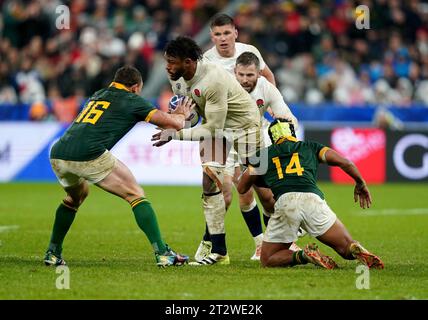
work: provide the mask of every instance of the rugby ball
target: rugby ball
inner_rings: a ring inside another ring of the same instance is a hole
[[[190,127],[193,127],[197,125],[201,119],[200,115],[199,115],[195,109],[194,108],[191,112],[190,116],[185,121],[190,123],[186,125],[187,128],[190,124]],[[172,111],[176,109],[179,103],[179,102],[186,96],[177,94],[173,96],[172,96],[169,102],[169,111]]]

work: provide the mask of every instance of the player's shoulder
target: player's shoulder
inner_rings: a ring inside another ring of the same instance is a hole
[[[235,48],[238,53],[240,54],[244,52],[248,51],[256,53],[259,53],[259,51],[254,45],[238,42],[235,43]]]
[[[127,109],[132,108],[136,108],[138,109],[142,107],[150,108],[154,108],[153,104],[147,99],[137,94],[129,92],[123,92],[120,101],[121,103],[126,106]]]
[[[218,54],[217,53],[216,48],[214,45],[213,47],[209,49],[203,54],[203,58],[209,61],[213,60]]]
[[[309,139],[304,139],[306,140],[300,142],[302,143],[301,145],[314,151],[314,152],[318,152],[318,151],[326,146],[317,141]]]
[[[221,81],[221,79],[217,76],[225,75],[229,74],[226,69],[222,66],[216,63],[208,61],[203,61],[202,70],[206,78],[211,78],[208,80],[215,82]]]
[[[263,96],[263,97],[271,102],[273,102],[276,98],[278,90],[272,83],[267,80],[264,76],[260,76],[257,81],[257,82],[256,86],[254,90],[258,95]]]
[[[89,100],[96,100],[100,97],[104,95],[108,95],[109,93],[109,92],[108,88],[102,88],[102,89],[95,91],[89,98]]]
[[[261,75],[258,79],[257,82],[257,87],[263,89],[263,90],[273,87],[271,86],[276,87],[268,81],[265,77]]]

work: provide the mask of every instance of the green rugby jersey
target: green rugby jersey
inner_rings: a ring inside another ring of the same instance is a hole
[[[299,141],[293,137],[288,137],[278,144],[271,145],[268,149],[268,166],[267,171],[264,175],[260,177],[258,184],[269,187],[272,191],[276,200],[283,194],[289,192],[312,192],[324,199],[324,195],[318,187],[316,183],[317,177],[317,173],[319,162],[323,155],[329,148],[317,142],[309,141]]]
[[[95,159],[107,150],[109,150],[128,132],[132,129],[137,122],[142,121],[149,121],[157,109],[148,101],[138,95],[131,92],[122,84],[113,82],[109,87],[98,91],[92,96],[88,100],[84,108],[64,134],[54,145],[51,150],[50,158],[77,161],[86,161]]]

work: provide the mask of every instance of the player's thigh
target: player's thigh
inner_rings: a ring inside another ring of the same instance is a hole
[[[314,193],[308,192],[295,192],[296,197],[298,198],[299,208],[303,215],[302,228],[306,231],[313,237],[318,237],[324,234],[332,227],[335,222],[337,218],[335,214],[328,205],[325,200],[318,195]]]
[[[99,182],[96,185],[106,191],[116,195],[128,201],[129,202],[138,198],[145,196],[143,190],[136,180],[132,173],[120,160],[116,159],[115,165],[109,175]]]
[[[215,162],[222,165],[225,165],[230,148],[227,142],[224,138],[205,138],[204,140],[200,141],[199,146],[200,156],[202,164],[203,163]]]
[[[302,213],[299,210],[299,205],[297,197],[291,193],[288,193],[281,195],[275,205],[275,211],[271,216],[267,227],[264,234],[264,241],[272,243],[292,243],[298,240],[298,231],[303,219]]]
[[[255,186],[254,187],[254,188],[261,203],[266,213],[270,213],[274,212],[275,200],[273,196],[273,194],[271,190],[267,188],[263,188]]]
[[[318,240],[334,249],[340,253],[345,253],[350,244],[353,240],[350,234],[342,222],[337,218],[334,224],[323,234],[317,237]]]

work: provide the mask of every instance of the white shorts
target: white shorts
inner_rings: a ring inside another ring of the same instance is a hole
[[[58,159],[50,159],[51,166],[58,180],[63,187],[68,187],[76,185],[86,180],[87,181],[94,184],[99,182],[105,178],[113,169],[117,160],[107,149],[102,155],[95,159],[88,161],[73,161]]]
[[[226,162],[225,172],[224,173],[229,176],[234,177],[235,173],[235,168],[240,167],[239,157],[237,153],[232,146],[228,155]]]
[[[297,241],[299,227],[301,227],[313,237],[317,237],[323,235],[335,222],[337,217],[327,204],[326,201],[321,199],[316,193],[293,192],[282,194],[275,204],[275,212],[270,218],[264,237],[264,241],[274,243],[291,243]]]

